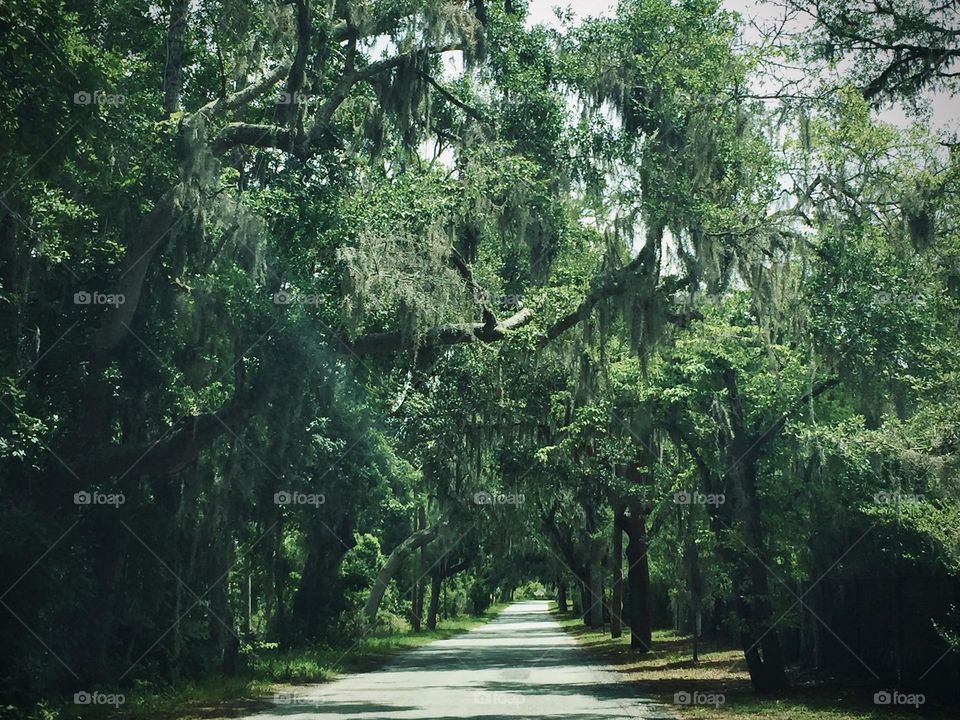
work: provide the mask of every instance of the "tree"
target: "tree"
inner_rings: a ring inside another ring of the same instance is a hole
[[[955,65],[960,56],[957,28],[959,17],[955,3],[933,3],[916,0],[905,2],[863,2],[859,0],[790,0],[789,7],[812,21],[813,33],[810,45],[817,56],[831,62],[849,58],[853,60],[858,84],[865,98],[874,104],[914,98],[925,90],[946,88],[951,92],[955,91],[958,74]]]

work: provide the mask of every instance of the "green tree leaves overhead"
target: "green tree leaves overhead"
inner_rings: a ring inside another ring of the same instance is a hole
[[[955,148],[923,127],[899,128],[877,119],[874,104],[954,84],[953,9],[827,1],[803,7],[814,15],[808,73],[840,72],[841,88],[808,96],[761,98],[754,88],[762,61],[801,57],[801,45],[746,44],[743,19],[712,0],[623,0],[609,16],[531,27],[521,3],[392,0],[366,3],[126,2],[14,2],[2,13],[0,215],[0,516],[4,601],[0,631],[13,639],[0,662],[0,692],[33,701],[76,684],[169,683],[240,671],[258,650],[337,643],[360,634],[435,624],[439,615],[482,610],[528,582],[561,588],[593,626],[619,594],[635,651],[649,650],[653,624],[707,625],[739,641],[757,690],[781,689],[792,661],[829,663],[805,644],[815,631],[792,594],[830,571],[840,605],[866,576],[914,573],[938,588],[956,575],[960,165]],[[871,658],[887,677],[921,679],[920,656],[943,653],[933,640],[911,657],[882,637]],[[916,621],[938,641],[956,636],[954,617],[941,603]],[[865,554],[839,564],[859,536]]]

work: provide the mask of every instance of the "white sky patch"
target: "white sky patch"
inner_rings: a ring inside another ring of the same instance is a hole
[[[577,24],[590,17],[611,17],[616,13],[617,0],[569,0],[559,3],[555,0],[531,0],[528,7],[527,26],[543,25],[558,32],[564,29],[563,16]],[[779,25],[784,11],[779,3],[762,0],[723,0],[723,7],[740,15],[744,20],[743,40],[748,43],[760,42],[763,28]],[[957,130],[960,126],[959,112],[960,98],[944,93],[929,93],[931,111],[930,125],[933,130]],[[811,73],[808,68],[798,67],[776,78],[768,76],[755,78],[753,91],[759,95],[774,93],[786,80],[801,79],[810,84],[805,88],[794,88],[795,92],[812,91],[823,79],[821,72]],[[441,79],[447,82],[455,81],[465,71],[461,51],[443,53]],[[431,139],[420,146],[419,153],[427,160],[435,159],[442,166],[452,170],[455,163],[452,149],[448,146],[436,157],[436,142]],[[893,106],[876,113],[879,120],[904,128],[916,123],[918,118],[908,115],[901,106]],[[375,54],[389,54],[395,50],[382,38],[374,44]],[[790,205],[791,181],[783,177],[783,188],[786,194],[777,205]],[[568,97],[568,110],[574,117],[579,110],[577,98]],[[803,25],[796,21],[785,28],[789,31],[802,31]],[[609,111],[604,114],[616,125],[616,119]],[[638,233],[635,244],[642,245],[642,233]],[[673,245],[668,237],[667,246]],[[592,224],[598,224],[595,217]]]
[[[527,26],[531,27],[540,24],[555,30],[561,30],[562,26],[554,9],[559,8],[568,13],[572,13],[578,23],[588,17],[610,17],[614,15],[616,10],[616,0],[569,0],[565,2],[557,2],[557,0],[531,0],[528,6]]]
[[[541,24],[556,30],[562,30],[562,25],[557,16],[556,8],[560,8],[575,18],[576,23],[588,17],[612,17],[616,11],[617,0],[568,0],[561,2],[554,0],[531,0],[528,7],[528,26]],[[723,8],[738,13],[743,17],[745,25],[745,41],[754,42],[760,40],[760,33],[757,29],[776,23],[783,14],[783,9],[778,3],[761,0],[723,0]],[[930,104],[929,126],[934,130],[960,132],[960,98],[946,93],[931,93],[925,95]],[[877,115],[879,119],[902,128],[912,125],[917,119],[908,114],[902,105],[897,104],[883,109]],[[770,85],[758,85],[756,90],[760,95],[765,90],[771,90]],[[802,30],[803,26],[795,23],[787,29]],[[798,68],[795,77],[803,77],[804,71]],[[783,76],[780,81],[794,78]],[[816,80],[821,79],[818,71]]]

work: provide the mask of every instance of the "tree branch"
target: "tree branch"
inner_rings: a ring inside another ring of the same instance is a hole
[[[263,399],[262,395],[247,391],[236,395],[216,410],[181,418],[152,442],[129,443],[99,452],[89,452],[78,458],[63,463],[69,471],[62,474],[60,487],[75,491],[109,479],[137,478],[146,475],[162,477],[172,475],[190,464],[206,449],[225,434],[238,432],[243,424],[258,413]]]
[[[484,323],[447,324],[431,329],[418,338],[410,340],[398,331],[381,332],[364,335],[351,342],[343,341],[346,348],[355,355],[378,355],[413,349],[421,350],[437,346],[468,344],[479,342],[493,342],[504,339],[510,332],[531,322],[533,318],[533,311],[526,308],[491,327]]]
[[[754,449],[758,451],[778,435],[783,429],[791,414],[804,405],[840,383],[840,378],[836,376],[817,382],[810,391],[799,398],[770,425],[759,436],[755,442]]]
[[[535,318],[532,309],[526,308],[492,326],[487,323],[464,323],[443,325],[427,331],[415,341],[408,339],[398,331],[381,332],[364,335],[351,342],[342,340],[345,347],[356,355],[384,354],[413,349],[420,350],[436,346],[467,344],[478,342],[493,342],[504,339],[510,331],[528,324]],[[587,318],[598,303],[624,291],[628,279],[645,268],[648,254],[641,252],[630,263],[601,277],[577,307],[554,322],[539,340],[538,347],[542,348],[578,323]]]
[[[404,559],[413,551],[433,541],[437,536],[440,530],[445,524],[429,526],[414,532],[392,551],[390,555],[379,572],[363,608],[363,614],[369,623],[375,621],[379,607],[390,581]]]
[[[439,82],[426,72],[418,71],[419,76],[427,81],[442,97],[452,104],[464,111],[466,114],[479,122],[495,127],[497,123],[491,118],[487,117],[484,113],[462,101],[442,86]]]
[[[606,277],[595,283],[592,289],[575,309],[560,318],[549,328],[539,343],[540,348],[544,347],[572,327],[587,318],[598,303],[623,291],[630,276],[638,273],[643,269],[647,255],[641,251],[630,263],[610,273]]]
[[[277,125],[234,122],[224,126],[213,140],[212,145],[212,151],[216,154],[221,154],[234,147],[240,145],[285,151],[298,156],[302,156],[303,150],[298,144],[294,130]]]
[[[299,109],[294,101],[304,84],[306,76],[305,71],[306,62],[309,52],[312,27],[309,0],[295,0],[297,11],[297,45],[294,57],[287,77],[286,90],[286,102],[278,102],[276,106],[276,117],[278,124],[286,126],[292,125],[297,116]]]
[[[189,4],[188,0],[176,0],[171,4],[169,24],[166,41],[166,60],[163,81],[163,106],[164,114],[168,117],[179,110],[182,87],[182,75],[183,61]]]
[[[271,89],[288,73],[290,66],[290,61],[284,61],[262,78],[251,83],[242,89],[230,95],[212,100],[184,117],[182,121],[184,126],[195,127],[201,122],[206,122],[224,116],[227,112],[235,110],[245,106]]]

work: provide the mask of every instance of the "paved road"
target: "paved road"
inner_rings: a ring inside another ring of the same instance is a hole
[[[595,667],[589,655],[572,640],[549,615],[546,602],[532,601],[512,604],[491,622],[458,637],[438,641],[400,655],[378,671],[350,675],[331,683],[294,688],[278,696],[275,706],[254,716],[250,720],[389,720],[449,720],[453,718],[482,718],[490,720],[557,718],[575,720],[596,720],[672,718],[667,708],[634,696],[635,690],[618,680],[615,671]]]

